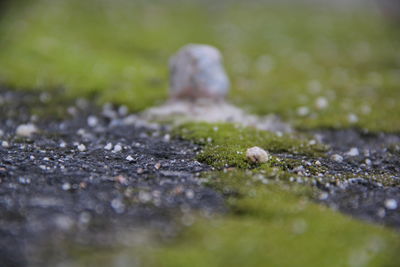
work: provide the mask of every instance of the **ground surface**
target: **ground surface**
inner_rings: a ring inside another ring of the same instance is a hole
[[[225,211],[222,196],[211,189],[203,186],[195,174],[210,168],[194,160],[195,154],[199,148],[187,142],[173,140],[163,134],[163,129],[149,125],[142,125],[135,119],[128,122],[122,120],[127,117],[110,108],[101,113],[84,101],[80,101],[80,108],[75,105],[70,107],[74,114],[68,120],[56,121],[41,120],[37,121],[40,132],[28,139],[15,136],[15,128],[31,117],[27,109],[43,105],[38,94],[7,91],[3,89],[0,93],[2,104],[0,111],[0,123],[3,133],[2,140],[9,143],[0,147],[0,260],[3,266],[23,266],[27,264],[38,264],[44,260],[43,255],[53,255],[60,260],[65,255],[56,251],[65,250],[63,242],[73,241],[78,243],[109,247],[120,243],[118,233],[135,227],[146,226],[157,229],[166,236],[173,236],[178,227],[175,220],[190,224],[190,218],[184,215],[193,209],[205,215]],[[90,116],[99,120],[90,127],[86,118]],[[79,151],[78,144],[86,145],[85,151]],[[118,144],[122,147],[121,151],[113,151]],[[109,143],[113,144],[109,150],[103,148]]]
[[[157,265],[165,259],[167,265],[190,264],[180,257],[171,259],[162,253],[155,260],[131,248],[135,244],[148,247],[149,241],[143,237],[143,228],[156,234],[161,243],[172,239],[198,220],[206,225],[198,216],[208,218],[212,215],[238,212],[233,222],[225,219],[218,225],[229,224],[227,238],[243,226],[236,221],[255,207],[243,196],[255,190],[268,195],[267,199],[255,200],[266,205],[263,209],[255,208],[256,215],[265,211],[279,214],[300,202],[289,195],[297,191],[296,185],[307,184],[312,188],[309,200],[300,200],[307,203],[306,214],[294,214],[289,216],[294,233],[304,231],[305,224],[315,224],[314,228],[325,228],[326,234],[309,232],[306,243],[314,247],[318,244],[312,240],[346,227],[356,241],[363,235],[355,233],[355,228],[368,228],[372,236],[379,236],[379,240],[371,243],[392,243],[390,236],[377,228],[349,221],[313,205],[314,200],[364,220],[400,228],[400,214],[397,207],[388,207],[386,202],[390,200],[400,204],[399,175],[399,136],[391,134],[386,135],[362,134],[354,130],[313,132],[312,137],[331,146],[326,153],[315,153],[310,147],[296,153],[305,142],[272,136],[267,132],[255,139],[246,128],[242,133],[250,135],[243,142],[270,142],[276,146],[275,150],[270,146],[271,153],[276,159],[295,161],[256,167],[252,173],[245,174],[237,171],[246,166],[244,155],[232,159],[227,165],[234,167],[229,175],[210,171],[226,164],[224,158],[214,158],[209,166],[195,160],[207,162],[208,145],[201,142],[173,138],[169,127],[143,121],[139,116],[127,114],[125,107],[115,108],[107,104],[100,110],[84,99],[57,105],[58,112],[51,115],[45,113],[58,100],[54,95],[22,91],[18,92],[3,88],[0,92],[2,143],[0,150],[0,229],[2,237],[0,244],[0,260],[8,266],[68,264],[72,266],[82,266],[86,256],[89,265],[97,262],[96,251],[104,249],[107,264],[126,258],[130,264],[139,264],[138,257],[149,265]],[[224,127],[232,134],[230,125],[208,126],[204,124],[194,124],[197,128],[194,134],[214,132],[213,141],[204,141],[211,147],[217,147],[226,133]],[[29,139],[14,135],[18,125],[32,121],[40,130]],[[270,227],[274,220],[259,224],[251,218],[251,227]],[[273,199],[282,201],[277,211],[267,205]],[[359,149],[360,154],[356,156],[346,155],[350,147]],[[250,238],[262,243],[271,238],[250,237],[255,233],[248,233]],[[332,154],[343,155],[343,161],[339,163],[331,158]],[[340,224],[322,223],[331,216]],[[309,169],[318,160],[320,164],[316,172]],[[281,190],[281,186],[293,187],[290,193]],[[350,242],[346,235],[335,242]],[[255,185],[243,184],[247,180],[255,181]],[[221,265],[228,265],[227,259],[222,259]],[[198,234],[189,237],[192,243]],[[241,135],[233,132],[231,139]],[[256,253],[254,265],[260,260]],[[273,262],[275,256],[264,259]],[[323,178],[318,176],[318,172],[324,172]],[[259,189],[258,180],[265,187]],[[192,261],[201,266],[202,262],[197,260]],[[150,249],[151,254],[161,252]],[[384,254],[391,255],[389,248]],[[122,151],[116,151],[119,144]],[[222,153],[214,150],[216,156]],[[219,229],[214,235],[220,235]]]
[[[274,4],[270,1],[190,1],[92,0],[6,1],[0,17],[0,82],[2,86],[0,102],[0,142],[0,258],[9,265],[42,265],[42,259],[50,266],[209,266],[399,266],[399,202],[400,80],[399,27],[370,5],[336,5],[337,1],[327,1],[322,4]],[[224,56],[226,68],[233,84],[229,100],[255,115],[276,114],[298,131],[284,136],[230,124],[189,123],[174,128],[158,126],[127,115],[162,103],[167,98],[168,76],[167,61],[180,47],[189,43],[204,43],[217,46]],[[246,148],[257,145],[269,151],[272,160],[264,164],[252,164],[244,157]],[[41,131],[30,139],[15,137],[16,126],[28,122],[34,122]],[[119,143],[123,150],[112,152]]]

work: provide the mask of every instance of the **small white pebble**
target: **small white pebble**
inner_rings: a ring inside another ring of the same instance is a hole
[[[112,143],[107,143],[106,147],[105,145],[104,148],[106,150],[111,150],[113,146]]]
[[[62,190],[66,191],[71,189],[71,187],[70,183],[64,183],[62,186]]]
[[[255,163],[264,163],[268,161],[270,157],[268,153],[263,149],[259,147],[256,146],[248,149],[247,148],[246,155],[247,159]]]
[[[357,156],[359,155],[359,151],[358,148],[354,147],[352,148],[347,152],[345,154],[352,157]]]
[[[171,138],[170,134],[165,134],[163,138],[163,139],[165,142],[169,142],[171,139]]]
[[[367,158],[365,161],[365,162],[368,166],[372,165],[372,161],[371,160]]]
[[[297,109],[297,114],[300,116],[305,116],[309,114],[309,108],[304,106],[300,107]]]
[[[321,166],[321,163],[318,159],[316,162],[315,160],[315,165],[320,166]]]
[[[385,207],[390,210],[394,210],[397,209],[398,205],[397,201],[394,199],[386,199],[384,203]]]
[[[161,168],[161,162],[160,164],[159,162],[155,164],[154,167],[154,168],[158,170],[159,169]]]
[[[23,137],[30,137],[30,136],[38,131],[37,127],[33,124],[29,123],[30,124],[22,124],[17,127],[16,131],[16,135]]]
[[[324,97],[318,97],[315,102],[315,104],[316,108],[321,110],[327,108],[328,106],[328,100]]]
[[[113,151],[114,153],[119,152],[122,150],[122,146],[120,144],[116,144],[118,145],[115,145]]]
[[[30,160],[34,160],[35,158],[32,154],[30,157]]]
[[[86,151],[86,146],[83,144],[79,144],[77,147],[80,152]]]
[[[135,159],[130,155],[129,154],[126,158],[126,160],[131,162],[132,161]]]
[[[337,162],[339,162],[339,163],[343,161],[343,157],[341,155],[337,154],[333,154],[331,157],[331,159]]]
[[[118,114],[121,116],[125,116],[127,115],[129,110],[128,109],[126,106],[123,105],[119,107],[118,110]]]
[[[61,142],[59,145],[60,148],[65,148],[67,144],[65,142]]]
[[[98,118],[95,116],[92,115],[87,118],[87,122],[88,126],[93,127],[95,127],[98,123]]]
[[[358,116],[356,114],[350,113],[347,118],[349,123],[354,123],[358,122]]]
[[[1,145],[3,146],[1,147],[8,148],[10,146],[8,142],[6,141],[2,141]]]

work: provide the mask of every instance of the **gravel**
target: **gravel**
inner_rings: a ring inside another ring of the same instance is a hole
[[[55,262],[67,256],[63,246],[71,244],[112,247],[122,243],[117,233],[143,227],[151,228],[165,238],[173,236],[183,225],[177,221],[193,212],[207,216],[225,211],[224,201],[220,194],[202,185],[202,180],[197,177],[200,172],[209,170],[209,167],[194,160],[196,153],[200,148],[190,143],[170,138],[164,138],[166,131],[162,126],[144,123],[131,118],[125,121],[126,115],[125,109],[108,107],[105,112],[91,107],[90,103],[81,100],[67,109],[73,113],[61,119],[36,119],[35,124],[40,129],[40,133],[31,133],[28,138],[16,136],[14,131],[21,125],[30,124],[33,117],[28,107],[40,108],[43,104],[35,93],[21,93],[8,91],[3,88],[0,93],[5,102],[0,108],[0,126],[3,132],[0,150],[0,256],[1,266],[42,266],[52,261],[50,254]]]

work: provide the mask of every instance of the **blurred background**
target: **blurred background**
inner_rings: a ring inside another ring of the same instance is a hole
[[[0,84],[14,89],[45,90],[65,89],[66,97],[88,96],[101,103],[110,102],[127,105],[131,111],[139,111],[166,100],[168,85],[168,58],[182,46],[189,43],[203,43],[213,45],[221,50],[233,86],[229,100],[253,113],[262,114],[274,113],[291,122],[298,128],[333,128],[353,126],[375,131],[400,132],[400,32],[400,0],[306,0],[298,1],[248,0],[244,1],[178,0],[131,1],[125,0],[41,0],[11,1],[1,0],[0,5]]]

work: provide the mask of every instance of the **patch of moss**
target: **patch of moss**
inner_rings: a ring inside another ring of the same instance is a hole
[[[199,144],[204,145],[203,150],[198,156],[198,160],[206,163],[217,168],[229,167],[248,168],[253,168],[265,166],[283,165],[288,164],[290,160],[283,161],[273,157],[271,161],[266,165],[262,165],[254,164],[247,160],[245,155],[247,149],[254,146],[258,146],[272,153],[280,153],[285,152],[293,154],[312,156],[321,156],[326,148],[320,144],[310,145],[307,140],[287,135],[280,136],[274,133],[227,123],[221,124],[195,123],[187,123],[176,128],[174,133],[182,138],[193,141]]]
[[[0,83],[12,86],[43,90],[61,87],[66,88],[70,97],[89,96],[95,91],[102,101],[128,105],[132,111],[138,111],[165,100],[167,93],[167,60],[180,47],[188,43],[205,43],[217,46],[222,51],[232,84],[231,101],[257,114],[276,113],[299,128],[344,127],[352,126],[377,131],[399,132],[400,96],[398,72],[400,68],[399,51],[400,42],[398,28],[391,25],[376,11],[364,7],[336,9],[329,6],[296,4],[286,5],[272,4],[268,1],[193,1],[145,1],[63,0],[57,1],[40,0],[36,1],[12,1],[2,15],[0,22]],[[299,107],[305,107],[308,112],[297,113]],[[317,105],[320,98],[328,105]]]
[[[235,171],[235,172],[213,174],[214,183],[220,183],[215,187],[223,190],[237,191],[239,196],[231,197],[229,202],[234,212],[229,216],[220,218],[213,222],[201,220],[187,230],[179,239],[165,247],[153,248],[146,259],[153,266],[396,266],[399,262],[396,255],[400,245],[398,233],[384,228],[357,221],[311,202],[306,196],[309,187],[269,184],[265,185],[256,179],[251,179],[248,173]]]

